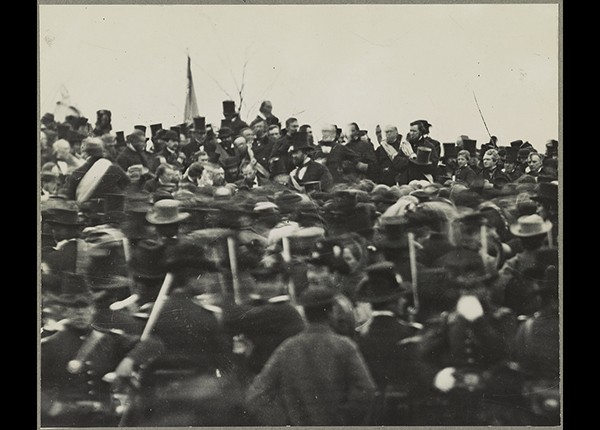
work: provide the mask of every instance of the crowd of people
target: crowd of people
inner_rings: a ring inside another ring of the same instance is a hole
[[[500,147],[495,136],[483,145],[465,135],[447,144],[431,138],[428,120],[411,121],[404,137],[396,125],[376,126],[374,139],[355,123],[323,126],[319,141],[311,126],[291,117],[281,123],[268,100],[262,103],[258,117],[247,123],[240,116],[233,101],[224,101],[220,127],[207,124],[204,117],[163,129],[163,124],[135,125],[127,132],[112,130],[110,110],[99,110],[95,125],[76,115],[58,123],[50,112],[41,117],[40,182],[41,425],[55,427],[174,426],[560,425],[559,163],[558,140],[547,140],[543,154],[521,139]]]

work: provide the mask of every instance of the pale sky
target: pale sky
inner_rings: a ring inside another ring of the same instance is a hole
[[[39,89],[41,114],[54,111],[63,84],[74,103],[93,124],[99,109],[111,109],[113,130],[124,130],[127,135],[136,124],[162,123],[164,128],[183,122],[186,82],[187,52],[192,60],[192,71],[200,114],[218,127],[222,114],[221,101],[231,98],[239,102],[238,87],[244,82],[242,118],[249,122],[256,117],[261,100],[272,100],[275,114],[283,121],[293,115],[302,124],[310,124],[318,136],[323,123],[334,123],[341,127],[355,121],[375,139],[375,125],[394,124],[405,135],[412,120],[425,119],[432,123],[431,136],[442,142],[454,142],[462,133],[483,143],[490,140],[474,101],[474,92],[489,129],[502,146],[516,139],[528,140],[541,151],[548,139],[559,138],[559,27],[558,4],[432,5],[239,5],[39,5]]]

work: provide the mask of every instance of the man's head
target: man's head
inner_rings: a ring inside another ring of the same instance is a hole
[[[103,157],[104,153],[103,143],[101,139],[97,137],[91,137],[83,140],[82,145],[82,154],[85,158],[94,157]]]
[[[69,156],[71,153],[71,147],[70,143],[66,140],[65,139],[61,139],[54,142],[53,146],[53,150],[57,159],[60,160],[66,160]]]
[[[543,163],[543,159],[541,155],[539,153],[535,152],[531,152],[528,157],[527,159],[527,163],[529,168],[531,172],[536,172],[542,167]]]
[[[350,140],[348,141],[357,139],[359,136],[360,129],[357,123],[353,122],[348,124],[347,125],[344,133],[346,137]]]
[[[233,133],[231,129],[227,127],[224,127],[219,130],[219,140],[221,141],[221,145],[225,148],[229,148],[231,145],[233,141]]]
[[[335,293],[331,288],[327,287],[310,286],[310,287],[302,292],[299,297],[299,302],[303,307],[305,316],[309,322],[326,322],[330,320],[330,316],[335,302]]]
[[[144,149],[146,144],[146,140],[145,136],[142,131],[138,130],[135,130],[134,132],[127,136],[126,140],[128,144],[130,144],[135,150],[139,152],[143,150]]]
[[[410,127],[409,131],[407,135],[407,140],[411,143],[415,143],[419,141],[423,137],[429,133],[429,127],[431,126],[427,121],[423,120],[418,120],[410,123]]]
[[[241,168],[241,173],[245,181],[249,183],[253,182],[255,180],[257,172],[255,164],[249,163],[245,165]]]
[[[337,129],[334,125],[330,124],[327,124],[322,127],[321,131],[322,135],[322,141],[327,142],[333,142],[336,140],[337,136]]]
[[[179,177],[179,172],[175,167],[171,165],[166,163],[161,163],[158,167],[155,173],[157,177],[162,183],[169,184],[177,184]]]
[[[173,151],[177,150],[179,146],[180,138],[179,134],[176,131],[170,130],[165,134],[164,140],[165,138],[167,148],[168,148]]]
[[[247,145],[252,145],[256,139],[256,135],[253,129],[248,127],[249,128],[245,128],[240,131],[240,136],[244,137],[246,141]]]
[[[264,137],[267,132],[267,122],[262,120],[257,122],[252,126],[252,131],[256,137],[256,138],[261,139]]]
[[[205,164],[208,162],[209,158],[208,153],[205,151],[199,151],[195,154],[196,156],[197,162],[202,163],[200,164]]]
[[[279,126],[275,125],[271,125],[268,129],[267,136],[268,134],[269,141],[274,142],[280,138],[281,134]]]
[[[392,125],[387,125],[384,130],[385,135],[385,139],[388,144],[395,142],[398,137],[398,130],[396,126]]]
[[[299,124],[297,119],[292,117],[286,120],[286,126],[287,134],[290,136],[298,132],[299,128]]]
[[[491,169],[495,167],[497,165],[499,158],[498,152],[494,149],[488,149],[490,150],[486,151],[484,155],[482,161],[484,169],[485,168]]]
[[[248,148],[248,144],[246,138],[242,136],[238,136],[233,142],[233,145],[238,153],[244,155],[247,153]]]
[[[295,166],[301,166],[303,165],[305,160],[308,158],[308,154],[306,150],[302,149],[299,149],[292,151],[291,155],[292,161]]]
[[[270,101],[263,101],[259,109],[262,114],[266,117],[270,117],[272,114],[273,105],[272,104]]]

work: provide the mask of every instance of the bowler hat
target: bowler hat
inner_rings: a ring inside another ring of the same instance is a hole
[[[309,134],[305,131],[299,131],[292,136],[292,151],[301,150],[311,150],[314,148],[310,145],[309,138]]]
[[[401,282],[395,264],[389,261],[385,261],[365,267],[365,270],[368,276],[359,283],[357,291],[357,300],[370,303],[380,303],[389,301],[400,297],[409,291],[408,284]]]
[[[551,221],[544,221],[542,217],[536,214],[519,217],[516,223],[515,223],[510,226],[510,230],[514,236],[521,237],[530,237],[545,234],[552,229],[552,225]]]
[[[157,225],[177,223],[184,220],[191,215],[188,213],[180,213],[179,210],[180,202],[173,199],[163,199],[156,202],[146,215],[146,219],[149,223]]]
[[[94,297],[87,284],[83,276],[73,273],[67,273],[62,273],[61,291],[57,299],[58,303],[65,306],[80,307],[90,306],[94,301]]]
[[[194,117],[193,120],[193,129],[196,131],[206,131],[206,128],[205,117]]]
[[[537,194],[531,197],[532,200],[541,202],[546,201],[554,201],[554,202],[558,201],[558,185],[554,183],[550,182],[540,182],[537,187]]]
[[[232,136],[233,134],[233,132],[231,128],[227,127],[222,127],[219,129],[218,136],[219,138],[223,138]]]
[[[180,140],[180,136],[177,132],[172,130],[168,130],[165,134],[163,138],[165,141],[174,140],[179,142]]]
[[[332,289],[325,287],[309,287],[301,293],[298,298],[298,302],[301,306],[306,307],[312,308],[317,307],[322,307],[333,304],[336,294]]]
[[[230,100],[227,100],[222,102],[223,110],[223,114],[227,115],[236,114],[235,107],[235,102]]]
[[[417,150],[417,157],[414,159],[410,159],[411,162],[415,164],[424,166],[427,165],[431,165],[432,161],[430,160],[432,149],[427,147],[418,147]]]

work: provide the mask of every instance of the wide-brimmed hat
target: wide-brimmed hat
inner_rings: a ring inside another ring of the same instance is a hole
[[[545,234],[552,229],[553,226],[551,221],[546,221],[540,216],[536,214],[523,216],[510,226],[510,230],[512,234],[518,237],[530,237]]]
[[[370,303],[380,303],[389,301],[400,297],[410,291],[409,284],[401,281],[395,264],[389,261],[385,261],[368,266],[365,269],[367,276],[359,283],[357,293],[357,300]]]
[[[417,157],[414,159],[410,159],[411,162],[415,164],[424,166],[425,165],[430,165],[433,163],[430,159],[432,151],[432,149],[427,147],[418,147],[417,150]]]
[[[162,224],[173,224],[184,220],[191,215],[188,213],[178,211],[181,203],[177,200],[171,199],[163,199],[156,202],[146,215],[146,219],[149,223],[161,225]]]
[[[537,201],[552,201],[556,202],[558,199],[558,185],[554,183],[550,182],[540,182],[537,187],[537,194],[531,197],[532,200]]]

